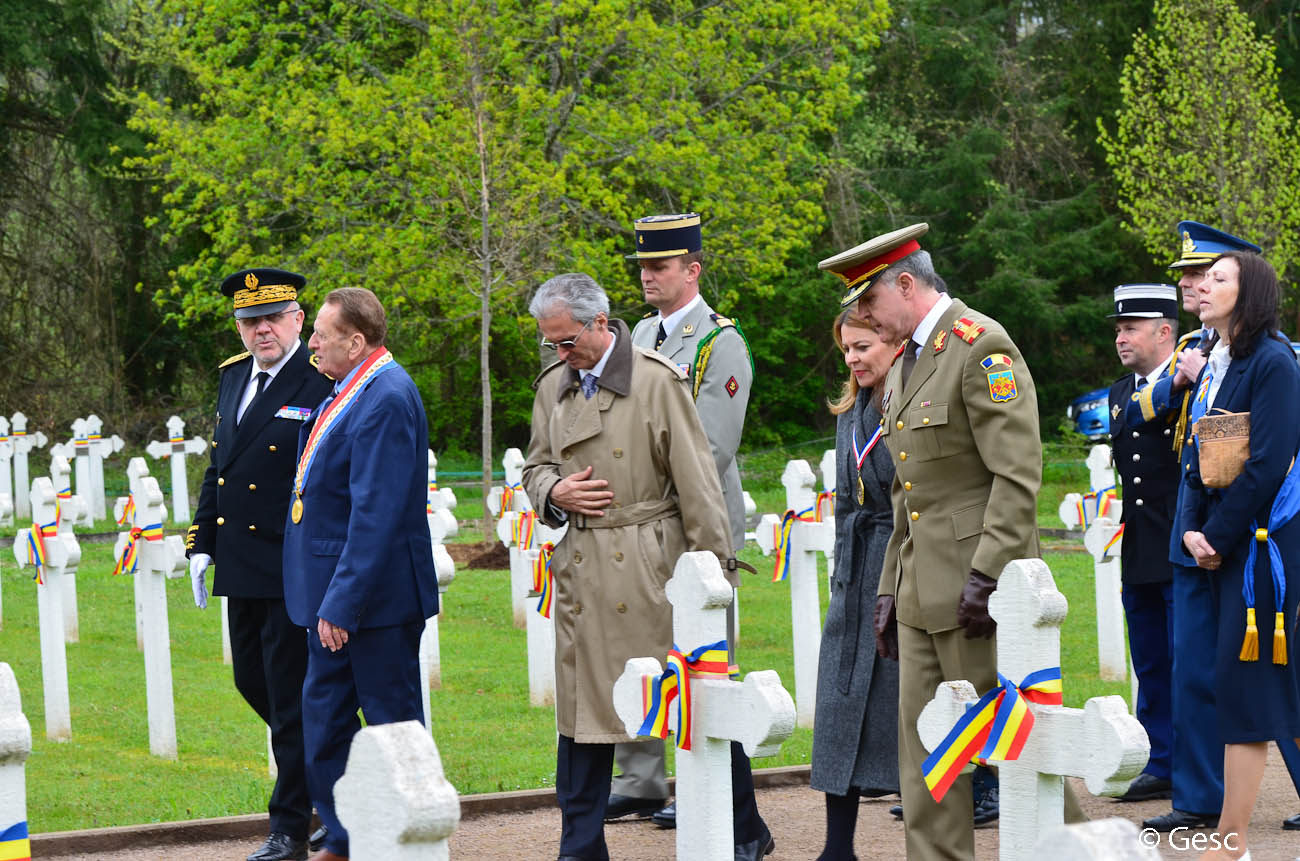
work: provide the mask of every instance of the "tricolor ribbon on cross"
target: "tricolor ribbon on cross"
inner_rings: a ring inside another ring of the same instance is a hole
[[[128,495],[127,499],[123,507],[122,515],[116,521],[118,525],[123,525],[134,522],[135,505],[132,493]]]
[[[31,861],[31,849],[27,821],[21,821],[0,830],[0,861]]]
[[[112,572],[112,576],[117,576],[124,573],[133,574],[137,571],[138,555],[138,542],[140,538],[150,541],[162,541],[163,534],[162,523],[157,523],[142,527],[134,527],[130,530],[128,540]]]
[[[513,498],[515,493],[523,490],[521,483],[508,483],[503,488],[501,497],[500,510],[503,513],[512,510]]]
[[[778,525],[773,523],[775,554],[775,564],[772,582],[781,582],[788,578],[789,568],[792,530],[795,521],[814,522],[814,518],[809,516],[814,511],[813,506],[797,512],[787,509]]]
[[[668,713],[673,700],[678,701],[677,747],[684,750],[691,750],[692,731],[690,682],[692,678],[728,678],[730,673],[726,639],[698,647],[689,653],[683,654],[675,643],[668,653],[664,672],[658,676],[646,676],[643,680],[643,698],[644,720],[637,734],[666,738],[670,730],[668,723]]]
[[[426,513],[430,515],[433,511],[432,502],[432,496],[438,490],[436,481],[430,481],[428,484],[428,490],[426,498]]]
[[[552,567],[554,544],[547,542],[541,546],[533,563],[533,591],[538,592],[540,597],[536,609],[539,614],[546,618],[551,618],[554,589]]]
[[[1010,761],[1018,758],[1034,725],[1034,714],[1027,704],[1059,705],[1063,703],[1061,670],[1058,666],[1031,672],[1019,685],[1013,685],[1002,673],[998,674],[999,686],[989,691],[966,711],[943,740],[923,762],[923,773],[926,784],[936,802],[941,801],[965,764]]]
[[[815,522],[823,522],[826,518],[834,515],[834,503],[836,493],[834,489],[819,492],[816,499],[814,516]]]
[[[519,512],[511,526],[511,541],[521,550],[531,549],[532,541],[537,515],[534,511]]]
[[[1121,523],[1115,533],[1103,548],[1103,556],[1110,556],[1112,548],[1119,544],[1122,539],[1125,524]]]
[[[1076,504],[1080,527],[1084,529],[1091,525],[1095,517],[1101,517],[1109,515],[1111,505],[1116,497],[1114,486],[1112,485],[1097,491],[1090,491],[1082,495],[1080,499]],[[1093,516],[1088,515],[1088,502],[1094,502],[1093,511],[1095,512]]]

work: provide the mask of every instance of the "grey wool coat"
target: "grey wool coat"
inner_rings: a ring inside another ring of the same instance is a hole
[[[862,505],[857,502],[858,473],[852,440],[855,427],[859,447],[865,446],[879,425],[882,416],[871,403],[871,391],[861,391],[853,408],[838,416],[836,437],[835,566],[820,650],[811,773],[812,789],[843,796],[852,786],[871,796],[899,790],[897,732],[898,696],[898,663],[876,655],[873,616],[883,560],[894,522],[890,492],[895,470],[883,439],[874,446],[860,469],[866,497]]]

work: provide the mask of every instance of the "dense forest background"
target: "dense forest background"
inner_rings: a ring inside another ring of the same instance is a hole
[[[279,265],[308,274],[307,307],[334,286],[369,286],[390,309],[390,345],[422,387],[435,449],[467,456],[526,443],[538,337],[525,305],[547,275],[580,269],[596,276],[629,321],[643,315],[634,267],[624,260],[638,215],[694,209],[705,217],[706,298],[744,327],[758,368],[744,445],[788,445],[830,432],[825,400],[845,373],[828,332],[841,292],[815,261],[889,229],[928,220],[927,245],[953,293],[1005,323],[1026,356],[1037,383],[1045,433],[1059,433],[1068,400],[1119,375],[1106,313],[1116,283],[1167,279],[1180,218],[1202,220],[1257,239],[1284,274],[1291,335],[1300,215],[1295,114],[1300,108],[1300,1],[939,0],[357,0],[349,3],[308,0],[10,0],[0,25],[0,348],[0,413],[22,410],[38,428],[64,438],[70,419],[93,412],[130,441],[156,437],[172,412],[205,434],[221,359],[242,349],[217,286],[222,276],[245,266]]]

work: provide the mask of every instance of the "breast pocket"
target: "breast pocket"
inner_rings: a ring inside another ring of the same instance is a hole
[[[917,460],[927,460],[944,456],[941,440],[948,423],[948,404],[936,404],[928,403],[909,410],[906,423],[909,434],[914,440],[911,445]]]

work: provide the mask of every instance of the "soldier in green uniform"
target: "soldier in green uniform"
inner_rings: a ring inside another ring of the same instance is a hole
[[[999,323],[948,295],[926,252],[916,242],[929,228],[921,223],[889,233],[819,263],[841,278],[848,290],[842,305],[856,304],[884,339],[905,340],[884,383],[883,433],[897,472],[893,485],[894,530],[886,551],[876,606],[877,646],[882,655],[900,659],[899,766],[909,859],[974,858],[972,791],[970,777],[960,777],[940,803],[933,799],[922,777],[922,763],[927,755],[915,727],[921,711],[942,681],[968,679],[981,694],[996,685],[995,623],[988,614],[988,599],[1004,566],[1013,559],[1039,556],[1035,502],[1041,479],[1041,448],[1034,384],[1019,350]]]
[[[745,522],[743,496],[736,459],[753,377],[753,365],[745,338],[733,320],[714,312],[698,291],[703,262],[701,219],[697,213],[648,216],[634,222],[637,244],[636,253],[628,256],[639,261],[641,282],[646,302],[657,309],[640,321],[631,334],[633,345],[658,352],[685,372],[700,420],[704,428],[722,487],[735,552],[744,545]],[[668,793],[662,740],[627,742],[616,746],[616,761],[621,773],[614,778],[605,818],[612,820],[631,815],[651,815],[660,827],[675,827],[675,805],[663,806]]]

